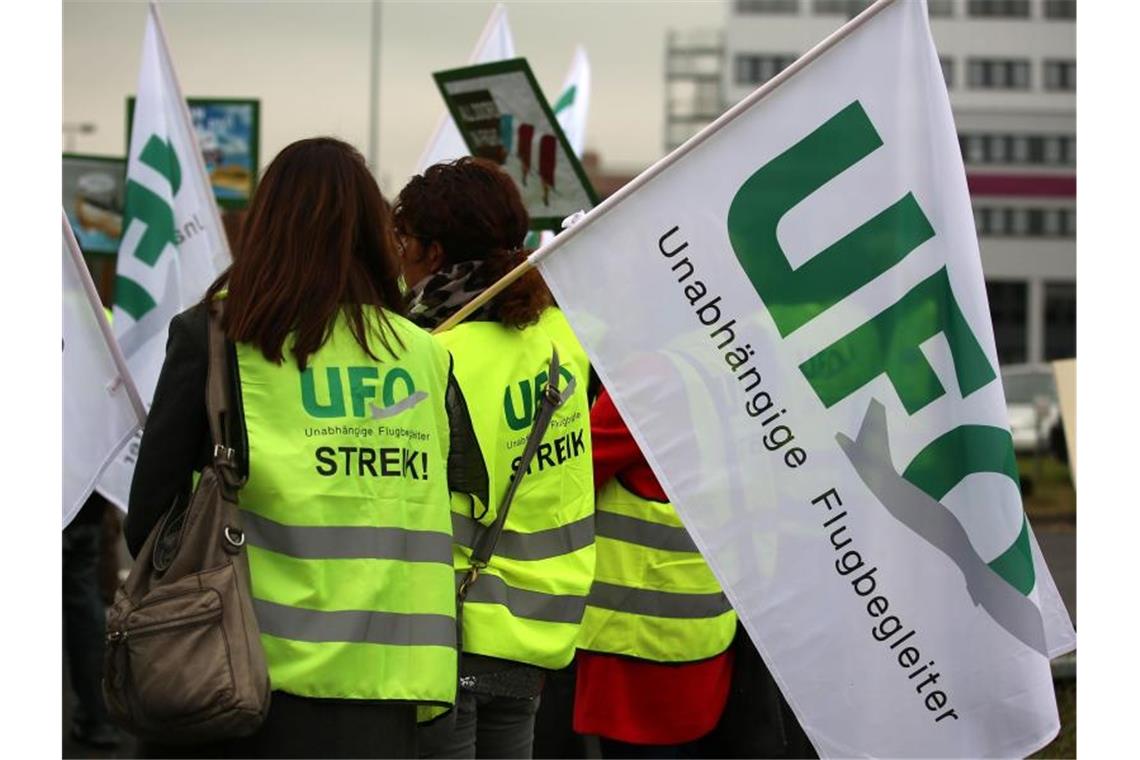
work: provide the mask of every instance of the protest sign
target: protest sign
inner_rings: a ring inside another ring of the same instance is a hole
[[[98,479],[114,456],[141,426],[146,414],[108,324],[66,213],[62,217],[63,233],[62,295],[63,407],[63,524],[64,528],[78,512],[94,488]]]
[[[469,65],[508,59],[515,56],[514,43],[505,6],[498,2],[493,8],[490,16],[468,60]],[[466,145],[450,115],[445,112],[440,118],[434,131],[417,163],[417,173],[421,173],[428,167],[437,163],[454,160],[468,154]]]
[[[122,235],[125,173],[125,161],[121,158],[65,153],[62,158],[62,200],[64,210],[82,253],[113,255],[117,252]]]
[[[137,99],[130,134],[125,202],[124,234],[118,255],[114,310],[114,330],[145,404],[150,403],[165,354],[167,330],[171,318],[200,300],[208,286],[230,262],[230,253],[185,100],[178,83],[155,5],[151,2],[145,30]],[[107,469],[98,490],[125,510],[138,444],[136,437]]]
[[[525,58],[505,61],[434,73],[434,77],[451,114],[471,154],[494,161],[515,181],[529,214],[532,229],[558,229],[563,219],[576,211],[592,207],[596,201],[593,190],[549,105],[543,96]]]
[[[257,99],[217,98],[186,98],[190,116],[212,190],[218,205],[224,208],[243,208],[248,204],[256,184],[259,163],[260,103]],[[127,108],[127,124],[132,125],[135,97],[129,97]]]
[[[880,0],[533,256],[655,473],[822,757],[1028,756],[1051,740],[1059,728],[1049,659],[1075,648],[1075,633],[1025,517],[962,158],[924,2]]]

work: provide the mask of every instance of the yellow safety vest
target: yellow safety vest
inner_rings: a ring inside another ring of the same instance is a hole
[[[404,701],[450,705],[455,699],[457,664],[447,461],[450,435],[444,399],[449,371],[448,353],[427,333],[401,317],[385,313],[404,347],[389,357],[377,339],[370,342],[379,362],[368,356],[355,341],[344,318],[339,316],[328,341],[311,357],[304,373],[289,359],[279,365],[267,361],[258,349],[245,343],[237,346],[242,402],[248,442],[249,479],[240,495],[256,610],[273,688],[305,697]],[[291,357],[292,339],[288,340],[285,355]],[[376,321],[378,312],[365,313]]]
[[[590,593],[578,643],[579,649],[629,656],[656,662],[684,662],[705,659],[724,652],[732,642],[736,626],[736,616],[720,586],[670,503],[647,500],[632,493],[615,478],[608,482],[599,493],[596,506],[597,554],[596,577]]]
[[[557,411],[518,490],[489,566],[470,588],[463,611],[463,651],[555,669],[564,667],[572,660],[575,641],[594,571],[594,500],[587,392],[589,366],[587,357],[559,310],[549,307],[536,324],[521,330],[490,322],[466,322],[437,337],[454,355],[454,374],[464,394],[489,475],[490,505],[482,505],[461,494],[452,496],[455,570],[460,578],[470,566],[470,554],[480,532],[494,520],[529,433],[549,367],[552,346],[557,346],[561,368],[560,388],[572,377],[576,387],[568,402]]]

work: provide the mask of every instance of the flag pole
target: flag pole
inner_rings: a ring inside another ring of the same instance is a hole
[[[143,403],[131,376],[125,359],[110,327],[97,292],[79,248],[78,243],[65,212],[61,208],[64,238],[79,278],[82,282],[89,304],[94,314],[105,342],[109,350],[129,399],[141,426],[145,424],[147,414]]]
[[[380,46],[382,34],[381,23],[381,0],[372,0],[371,7],[371,30],[370,34],[369,75],[368,158],[371,170],[378,179],[380,175],[379,166],[379,99],[380,77]]]
[[[457,325],[501,292],[512,283],[595,221],[704,142],[728,123],[732,121],[896,1],[892,0],[878,0],[805,53],[785,69],[758,88],[696,134],[636,177],[587,213],[575,224],[554,237],[554,239],[534,252],[512,270],[436,328],[433,332],[439,333]]]
[[[195,160],[191,162],[199,176],[203,187],[209,188],[212,196],[212,185],[206,173],[201,151],[185,97],[170,52],[170,47],[156,0],[151,0],[148,4],[158,32],[161,49],[160,53],[165,60],[176,88],[179,104],[179,110],[185,130],[189,137]],[[227,265],[232,261],[228,238],[224,232],[225,229],[216,200],[211,197],[210,209],[215,221],[217,230],[222,231],[221,242]]]

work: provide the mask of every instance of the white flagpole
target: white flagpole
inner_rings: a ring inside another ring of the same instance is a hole
[[[161,43],[161,50],[176,87],[179,104],[179,109],[185,130],[189,137],[194,154],[193,164],[204,187],[212,191],[212,185],[206,173],[201,151],[182,87],[170,53],[170,47],[156,0],[150,0],[148,4],[154,19]],[[227,266],[233,259],[217,202],[214,198],[209,205],[216,224],[216,229],[223,232],[220,236]]]
[[[379,98],[380,76],[380,45],[382,33],[381,24],[381,5],[380,0],[372,0],[371,7],[371,31],[370,35],[369,74],[368,160],[371,169],[375,176],[379,179]]]
[[[75,236],[65,212],[61,210],[64,237],[79,278],[82,282],[91,308],[94,313],[105,342],[118,371],[119,376],[138,419],[140,425],[145,425],[146,410],[128,369],[125,359],[108,322],[100,300]]]
[[[873,4],[805,53],[790,65],[686,141],[585,214],[577,223],[561,232],[495,283],[436,328],[433,332],[442,332],[458,324],[497,295],[516,280],[626,198],[697,147],[722,128],[874,17],[897,0],[877,0]]]

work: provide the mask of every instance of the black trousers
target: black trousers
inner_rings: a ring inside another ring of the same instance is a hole
[[[528,759],[532,757],[534,738],[535,717],[540,698],[517,698],[477,694],[459,689],[456,706],[453,712],[419,728],[419,758],[487,758]]]
[[[70,681],[75,697],[73,724],[83,730],[90,731],[108,722],[101,686],[105,630],[105,610],[99,587],[99,567],[102,525],[97,521],[70,523],[62,532],[62,576],[63,632],[68,661]]]
[[[274,691],[266,720],[253,736],[230,741],[186,746],[173,746],[147,743],[140,746],[140,756],[174,758],[198,757],[241,758],[416,758],[416,711],[414,705],[352,700],[312,699]]]

